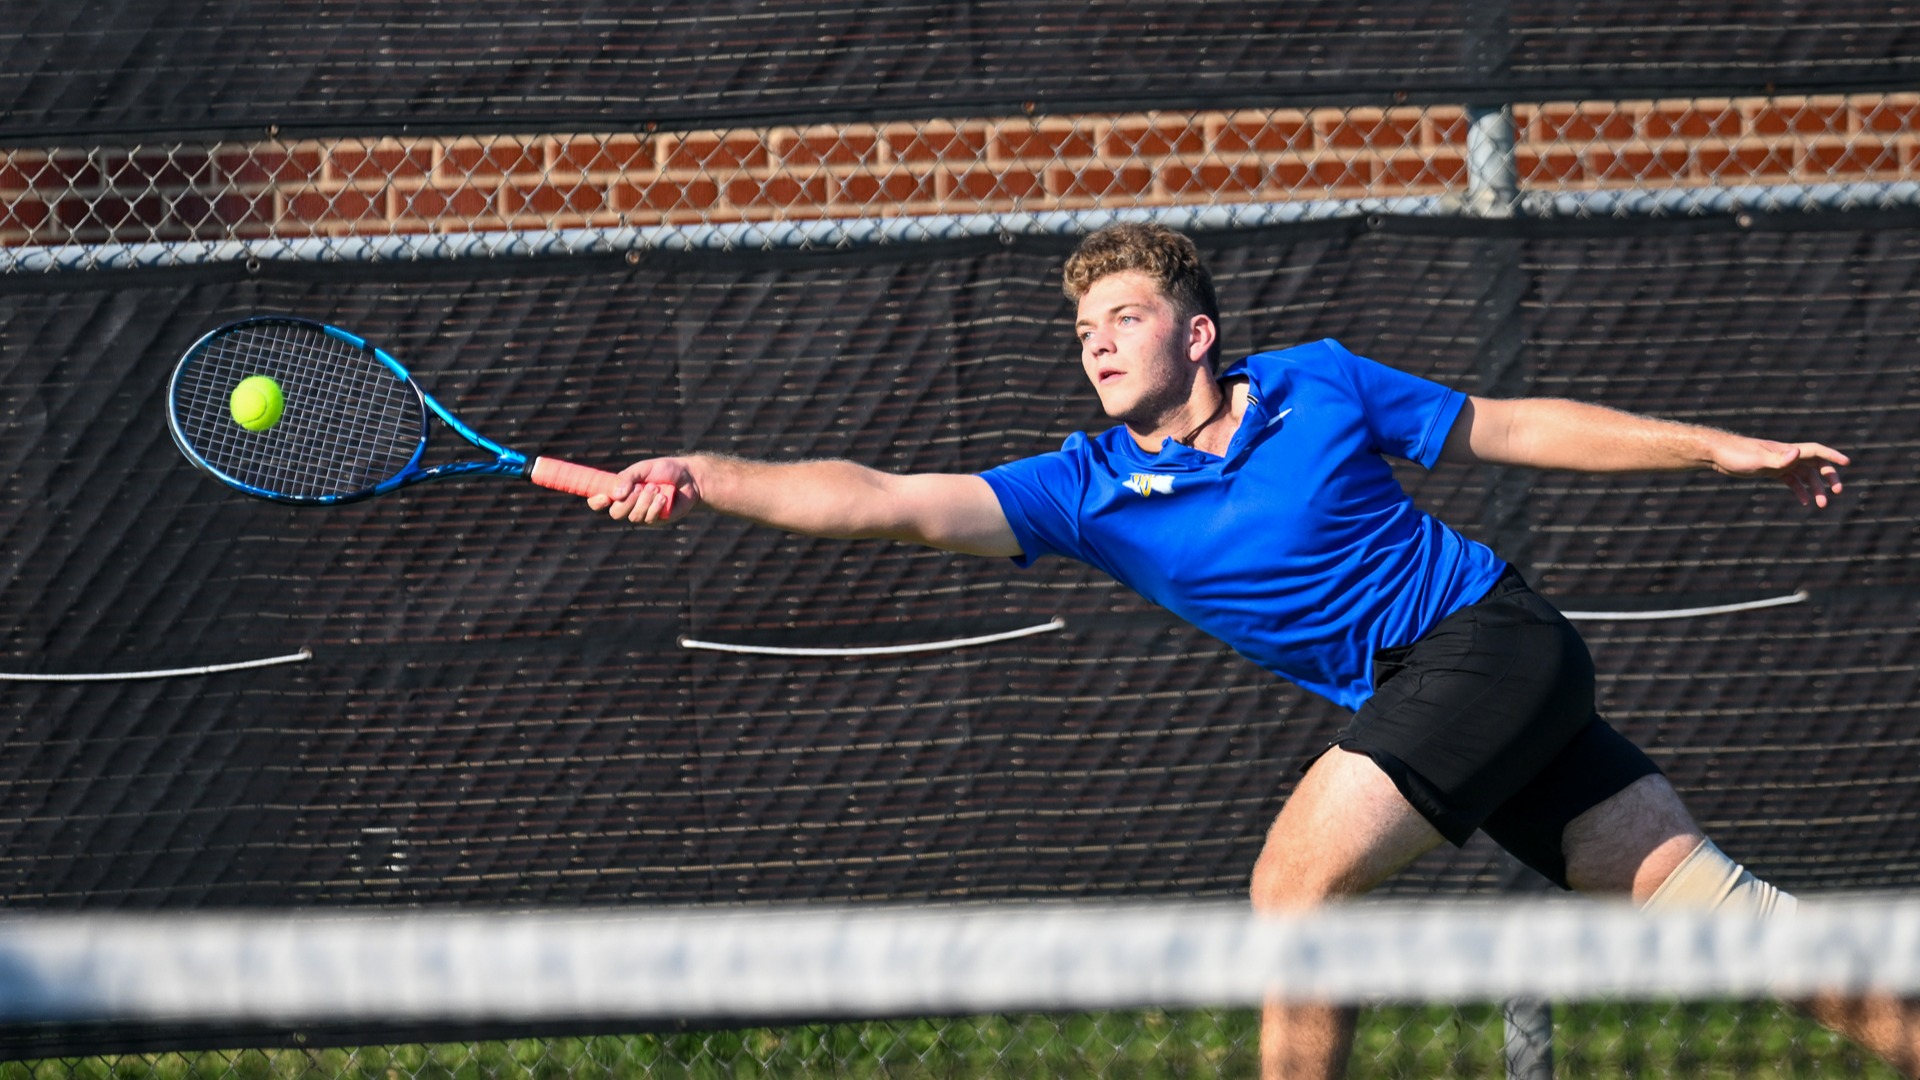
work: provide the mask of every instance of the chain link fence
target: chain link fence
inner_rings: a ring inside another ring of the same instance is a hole
[[[1844,211],[1920,206],[1920,91],[1843,95],[1563,101],[1472,107],[1463,104],[1014,115],[826,125],[413,137],[292,138],[268,129],[259,140],[18,146],[0,151],[0,270],[15,273],[280,261],[360,261],[688,250],[818,249],[956,238],[1078,233],[1115,217],[1148,217],[1188,229],[1227,229],[1374,215],[1604,219]],[[373,1080],[495,1080],[610,1077],[1256,1076],[1258,1017],[1239,1011],[911,1020],[791,1028],[348,1049],[288,1048],[0,1062],[0,1080],[351,1077]],[[1363,1014],[1352,1067],[1356,1077],[1890,1076],[1852,1047],[1773,1005],[1565,1006],[1555,1009],[1553,1061],[1546,1070],[1516,1062],[1499,1005],[1372,1008]]]
[[[1257,1077],[1259,1016],[1251,1010],[1180,1010],[1049,1016],[995,1016],[618,1036],[552,1038],[348,1048],[232,1049],[0,1063],[0,1080],[556,1080],[835,1077],[912,1080],[1100,1078]],[[1891,1080],[1897,1075],[1848,1043],[1777,1005],[1760,1003],[1564,1006],[1551,1060],[1518,1066],[1507,1048],[1498,1005],[1383,1006],[1362,1011],[1349,1075],[1355,1080],[1426,1080],[1512,1076],[1579,1078],[1725,1077],[1746,1080],[1827,1077]]]
[[[816,248],[974,236],[1078,232],[1113,215],[1147,215],[1187,228],[1231,228],[1370,214],[1607,217],[1880,208],[1920,204],[1920,93],[1839,96],[1561,102],[1478,109],[1461,106],[1283,109],[1005,117],[825,126],[476,137],[303,139],[8,149],[0,159],[0,261],[10,271],[191,264],[211,261],[387,259],[679,249]]]

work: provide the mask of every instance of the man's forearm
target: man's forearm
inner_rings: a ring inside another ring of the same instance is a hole
[[[1476,399],[1473,406],[1482,413],[1470,435],[1473,458],[1485,462],[1595,472],[1671,471],[1714,468],[1726,446],[1745,437],[1715,429],[1640,416],[1590,404],[1554,399],[1495,401]]]
[[[1728,476],[1781,480],[1803,504],[1826,507],[1829,495],[1842,491],[1838,467],[1850,464],[1847,455],[1823,444],[1811,442],[1787,443],[1749,437],[1720,430],[1638,416],[1588,404],[1552,399],[1495,400],[1473,397],[1462,410],[1441,452],[1444,460],[1604,473],[1712,469]]]
[[[622,490],[589,498],[589,507],[635,523],[664,526],[703,508],[783,530],[827,538],[900,540],[967,554],[1008,556],[1021,555],[1021,548],[989,482],[978,474],[890,474],[849,462],[832,460],[775,464],[714,455],[691,455],[642,460],[622,471]]]
[[[694,455],[685,460],[701,502],[714,511],[793,532],[834,538],[868,538],[890,536],[884,474],[848,461],[826,460],[789,463],[770,463],[716,455]]]

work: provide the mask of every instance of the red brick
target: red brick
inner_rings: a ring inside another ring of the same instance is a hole
[[[555,166],[586,173],[650,171],[654,166],[654,148],[649,140],[636,136],[625,135],[606,138],[579,137],[568,140],[560,147]]]
[[[258,146],[245,149],[229,149],[218,152],[213,159],[217,170],[231,182],[239,184],[263,184],[312,181],[318,179],[323,168],[324,154],[319,147],[308,144],[292,150],[277,150]]]
[[[735,207],[783,207],[824,205],[828,196],[828,177],[820,175],[802,178],[781,174],[777,174],[764,180],[742,178],[729,181],[725,186],[726,200]]]
[[[494,191],[483,187],[463,184],[451,187],[427,187],[408,192],[396,189],[389,195],[388,216],[392,218],[413,217],[438,220],[443,217],[466,218],[485,216],[493,210]]]
[[[830,189],[830,198],[835,202],[851,203],[862,206],[878,203],[901,204],[931,201],[936,197],[935,185],[931,176],[896,171],[879,174],[856,173],[837,180]]]
[[[1001,160],[1014,160],[1036,165],[1052,160],[1086,159],[1095,156],[1096,148],[1093,136],[1084,126],[1068,121],[1043,121],[1036,123],[1009,121],[997,126],[990,148],[990,157]]]
[[[1025,169],[1012,168],[991,170],[971,170],[963,172],[942,174],[937,181],[937,189],[943,199],[966,201],[983,204],[1002,203],[1015,199],[1031,197],[1042,193],[1042,182],[1038,173]]]
[[[16,230],[33,231],[47,224],[52,217],[52,209],[43,201],[31,198],[10,198],[0,202],[0,229],[11,233]]]
[[[711,172],[729,172],[747,168],[760,167],[768,163],[767,149],[759,135],[749,132],[724,133],[702,133],[662,138],[660,168],[675,170],[699,170]]]
[[[1583,182],[1591,179],[1583,156],[1578,150],[1568,147],[1557,147],[1544,150],[1524,147],[1517,150],[1515,166],[1520,182],[1524,184],[1535,183],[1542,184]]]
[[[717,204],[720,197],[719,184],[707,178],[681,182],[661,180],[645,184],[624,183],[614,185],[609,194],[608,207],[621,212],[663,213],[679,210],[705,210]]]
[[[600,189],[582,184],[563,188],[550,184],[535,184],[530,186],[509,186],[501,189],[499,195],[499,211],[504,217],[527,216],[553,217],[570,214],[590,214],[603,208],[606,203],[606,196]]]
[[[83,153],[62,152],[52,154],[18,155],[16,160],[33,186],[42,189],[70,187],[100,187],[106,183],[97,160]]]
[[[870,130],[851,126],[843,131],[825,127],[812,127],[801,130],[788,129],[774,132],[769,139],[770,148],[776,160],[788,166],[842,166],[869,165],[879,161],[880,138]]]
[[[65,199],[56,204],[55,211],[62,224],[75,240],[92,241],[111,239],[134,242],[156,239],[186,239],[190,233],[174,215],[172,201],[159,195],[149,194],[131,198],[113,195]]]
[[[1375,166],[1372,160],[1363,158],[1347,160],[1333,158],[1287,159],[1273,164],[1269,184],[1287,192],[1306,190],[1311,193],[1316,189],[1327,191],[1346,191],[1365,188],[1371,184]]]
[[[1819,176],[1842,180],[1878,176],[1900,170],[1897,148],[1875,139],[1855,138],[1844,142],[1820,141],[1806,147],[1802,161],[1803,169]]]
[[[38,155],[0,152],[0,193],[26,192],[32,189],[32,181],[22,165],[24,161],[31,160],[38,167]],[[4,203],[0,203],[0,208],[4,207]]]
[[[1865,131],[1879,134],[1920,133],[1920,95],[1902,94],[1855,102],[1860,128]]]
[[[1695,140],[1710,138],[1736,139],[1744,133],[1746,118],[1730,105],[1703,106],[1698,103],[1660,103],[1639,119],[1640,133],[1646,138],[1654,140],[1678,139]]]
[[[1599,141],[1620,141],[1633,138],[1635,133],[1632,117],[1611,105],[1597,106],[1556,105],[1540,106],[1526,129],[1526,138],[1539,142],[1566,142],[1584,144]]]
[[[951,163],[963,166],[986,158],[987,126],[975,124],[958,127],[944,124],[911,125],[906,124],[891,124],[882,129],[882,145],[894,161],[912,164]]]
[[[1219,153],[1277,153],[1301,150],[1312,146],[1313,128],[1304,114],[1287,110],[1263,117],[1247,114],[1236,114],[1222,123],[1212,137],[1213,148]]]
[[[1695,149],[1694,157],[1704,175],[1717,181],[1738,180],[1767,177],[1780,178],[1792,172],[1795,154],[1792,146],[1775,144],[1753,139],[1749,139],[1728,145],[1708,143]]]
[[[1207,137],[1203,129],[1185,120],[1150,120],[1142,118],[1117,120],[1108,126],[1100,143],[1101,152],[1110,157],[1154,157],[1201,154],[1207,149]]]
[[[1046,182],[1048,193],[1069,198],[1098,198],[1116,196],[1138,196],[1152,190],[1154,171],[1143,165],[1114,168],[1095,166],[1056,167],[1046,170]]]
[[[1777,101],[1755,109],[1749,116],[1749,130],[1754,134],[1763,136],[1841,134],[1848,130],[1848,109],[1842,104],[1835,104],[1792,101]]]
[[[383,142],[369,146],[347,142],[335,144],[328,148],[325,159],[325,175],[330,179],[354,180],[424,179],[430,174],[433,163],[433,154],[430,145]]]
[[[309,189],[292,193],[286,197],[283,215],[291,220],[313,223],[340,222],[354,222],[378,216],[374,194],[354,189],[344,189],[332,193]]]
[[[212,198],[198,193],[185,193],[180,195],[166,198],[157,206],[139,205],[136,211],[144,223],[157,226],[179,226],[196,232],[219,228],[219,214]],[[148,200],[139,200],[143,205]]]
[[[102,155],[100,161],[103,178],[115,188],[139,190],[154,188],[175,190],[211,185],[216,178],[211,159],[204,153],[192,151],[164,152],[144,151],[130,155],[115,153]]]
[[[1587,154],[1589,165],[1596,179],[1603,181],[1664,182],[1684,179],[1689,176],[1693,159],[1690,149],[1684,146],[1666,145],[1660,147],[1630,146],[1616,150],[1596,149]]]
[[[1252,163],[1230,163],[1220,162],[1194,166],[1170,164],[1158,169],[1158,177],[1162,190],[1171,195],[1184,196],[1212,193],[1231,196],[1251,194],[1260,190],[1268,174],[1268,170]]]
[[[1465,186],[1467,179],[1467,168],[1464,156],[1456,153],[1429,155],[1401,155],[1384,159],[1379,165],[1375,178],[1375,184],[1409,189],[1453,188]]]
[[[473,177],[481,179],[540,175],[547,171],[547,147],[541,143],[526,144],[513,140],[502,139],[490,141],[461,140],[445,148],[441,157],[439,173],[442,177],[455,178]]]
[[[1414,110],[1396,110],[1354,109],[1331,116],[1322,115],[1316,118],[1315,127],[1323,145],[1336,150],[1372,150],[1389,152],[1417,146],[1420,118]]]
[[[271,196],[265,192],[251,195],[230,192],[219,196],[212,201],[212,212],[215,219],[230,232],[240,226],[267,226],[271,224]]]
[[[125,199],[117,196],[103,196],[93,197],[76,196],[59,199],[51,205],[57,222],[67,230],[77,230],[86,227],[101,225],[112,225],[124,220],[129,212]]]
[[[1464,110],[1454,107],[1432,107],[1427,112],[1426,118],[1429,132],[1434,143],[1445,146],[1464,146],[1468,140],[1469,122]]]

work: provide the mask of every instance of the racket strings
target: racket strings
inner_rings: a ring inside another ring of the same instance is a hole
[[[212,467],[246,486],[269,493],[298,498],[329,498],[363,493],[403,470],[425,440],[425,418],[416,392],[376,357],[311,325],[294,321],[263,320],[240,324],[204,343],[194,361],[183,369],[175,388],[174,412],[181,435]],[[264,432],[247,431],[234,420],[229,407],[233,387],[251,375],[266,375],[280,384],[285,403],[281,421]]]

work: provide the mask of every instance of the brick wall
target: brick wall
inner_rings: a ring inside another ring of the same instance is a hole
[[[256,239],[944,214],[1447,194],[1466,188],[1467,117],[1457,106],[1138,114],[581,136],[301,141],[83,151],[14,150],[0,160],[0,242],[9,245],[112,241]],[[1515,107],[1516,165],[1524,188],[1572,190],[1920,180],[1920,93],[1870,96],[1549,104]]]

